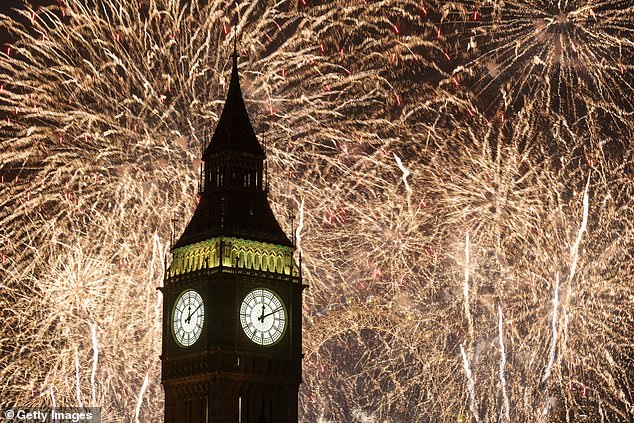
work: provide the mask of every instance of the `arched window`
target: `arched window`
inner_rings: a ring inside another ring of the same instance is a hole
[[[261,266],[261,257],[259,253],[256,253],[255,256],[254,266],[255,270],[260,270]]]
[[[246,268],[250,269],[252,268],[253,260],[253,252],[249,250],[247,253],[246,258]]]
[[[285,268],[284,270],[285,274],[290,275],[291,273],[291,257],[290,255],[286,255],[285,258]]]
[[[224,256],[222,259],[223,266],[230,266],[231,264],[231,255],[232,253],[230,248],[226,245],[223,248],[224,252]]]
[[[262,262],[262,270],[264,271],[268,271],[269,269],[269,258],[268,253],[267,255],[263,255]]]
[[[282,257],[280,256],[278,256],[277,263],[277,272],[279,273],[283,273],[283,264]]]

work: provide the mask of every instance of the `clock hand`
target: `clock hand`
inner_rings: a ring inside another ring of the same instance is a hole
[[[185,323],[189,324],[189,318],[188,316],[185,320]],[[191,308],[190,304],[189,306],[188,304],[188,313],[190,312]]]
[[[264,318],[265,305],[263,303],[262,308],[261,316],[257,319],[261,322],[263,322]]]
[[[264,318],[265,318],[273,314],[274,314],[283,309],[283,307],[278,307],[278,308],[269,313],[265,315],[261,316],[261,320],[263,323]]]
[[[194,311],[190,313],[186,319],[186,323],[190,323],[191,318],[202,305],[202,302]]]

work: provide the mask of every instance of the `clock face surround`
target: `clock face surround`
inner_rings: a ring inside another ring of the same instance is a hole
[[[257,288],[248,293],[243,300],[240,307],[240,322],[245,335],[253,342],[259,345],[266,346],[272,345],[279,341],[284,334],[286,327],[286,309],[281,299],[277,294],[270,290],[265,288]]]
[[[188,347],[194,344],[201,335],[204,322],[205,313],[203,300],[200,294],[194,290],[188,289],[181,293],[175,303],[172,312],[172,330],[174,338],[178,345],[184,347]]]

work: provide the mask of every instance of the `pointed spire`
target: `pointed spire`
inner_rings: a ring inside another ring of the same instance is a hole
[[[234,59],[234,64],[237,59],[238,55],[237,50],[237,27],[234,27],[234,44],[233,48],[234,47],[232,56]]]
[[[174,248],[178,248],[218,236],[231,236],[292,247],[292,243],[277,221],[268,202],[263,183],[264,166],[266,155],[253,130],[241,92],[238,70],[238,54],[236,38],[234,38],[232,71],[226,101],[214,132],[203,154],[203,175],[202,192],[193,216]]]
[[[238,68],[237,32],[234,38],[232,60],[232,68],[226,102],[212,138],[208,145],[204,154],[205,160],[210,155],[221,150],[236,150],[250,153],[259,156],[264,157],[265,153],[257,139],[249,118],[241,91]]]
[[[231,55],[232,59],[232,69],[231,82],[235,81],[234,80],[234,75],[236,80],[239,82],[238,69],[238,59],[239,55],[237,49],[237,32],[236,27],[234,27],[233,32],[234,32],[233,45],[233,51]]]

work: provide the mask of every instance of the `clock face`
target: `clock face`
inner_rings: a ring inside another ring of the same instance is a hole
[[[280,340],[284,333],[286,326],[286,311],[284,305],[279,297],[273,291],[263,288],[259,288],[248,293],[242,302],[240,309],[240,321],[244,332],[249,339],[253,342],[260,345],[271,345]]]
[[[198,339],[202,331],[204,320],[204,305],[203,300],[200,294],[193,290],[185,290],[179,296],[174,306],[172,313],[172,324],[173,334],[176,341],[180,346],[187,347],[193,345]]]

